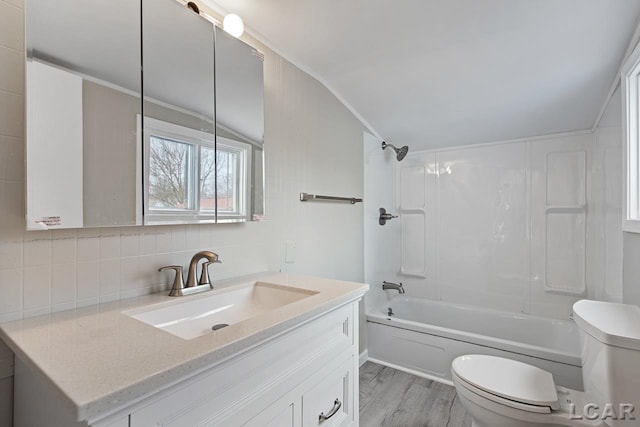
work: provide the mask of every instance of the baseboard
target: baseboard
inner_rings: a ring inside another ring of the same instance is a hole
[[[381,360],[373,358],[368,358],[369,361],[378,364],[392,368],[401,371],[414,375],[428,379],[448,385],[453,386],[453,381],[439,377],[408,368]]]
[[[368,359],[368,350],[366,349],[362,351],[359,356],[359,364],[360,368],[364,363],[366,363]]]

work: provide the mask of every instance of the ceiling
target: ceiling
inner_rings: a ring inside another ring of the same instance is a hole
[[[407,0],[398,3],[385,0],[204,0],[215,9],[239,14],[252,34],[286,58],[321,81],[379,136],[396,145],[409,145],[415,150],[488,142],[592,128],[599,116],[640,16],[640,2],[636,0]]]

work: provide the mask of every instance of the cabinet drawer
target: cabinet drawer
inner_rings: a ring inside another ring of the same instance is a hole
[[[354,376],[354,363],[353,358],[349,358],[319,382],[303,394],[302,403],[303,427],[341,427],[351,425],[354,420],[354,402],[352,401]]]

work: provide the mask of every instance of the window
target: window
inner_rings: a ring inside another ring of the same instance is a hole
[[[640,122],[640,45],[632,53],[623,67],[622,72],[622,91],[624,110],[623,114],[624,132],[626,142],[625,157],[623,164],[625,171],[625,190],[624,194],[625,206],[623,212],[623,231],[640,232],[640,133],[639,128]]]
[[[216,152],[213,135],[208,133],[145,117],[145,154],[144,165],[145,223],[174,223],[200,221],[211,222],[216,220],[216,205],[218,218],[231,219],[243,219],[247,208],[246,190],[249,155],[249,145],[236,141],[219,137]]]

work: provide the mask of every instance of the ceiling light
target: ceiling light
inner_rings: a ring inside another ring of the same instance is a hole
[[[243,34],[244,30],[244,25],[242,19],[237,15],[233,14],[229,14],[224,17],[223,24],[223,29],[228,33],[235,37],[239,37]]]

